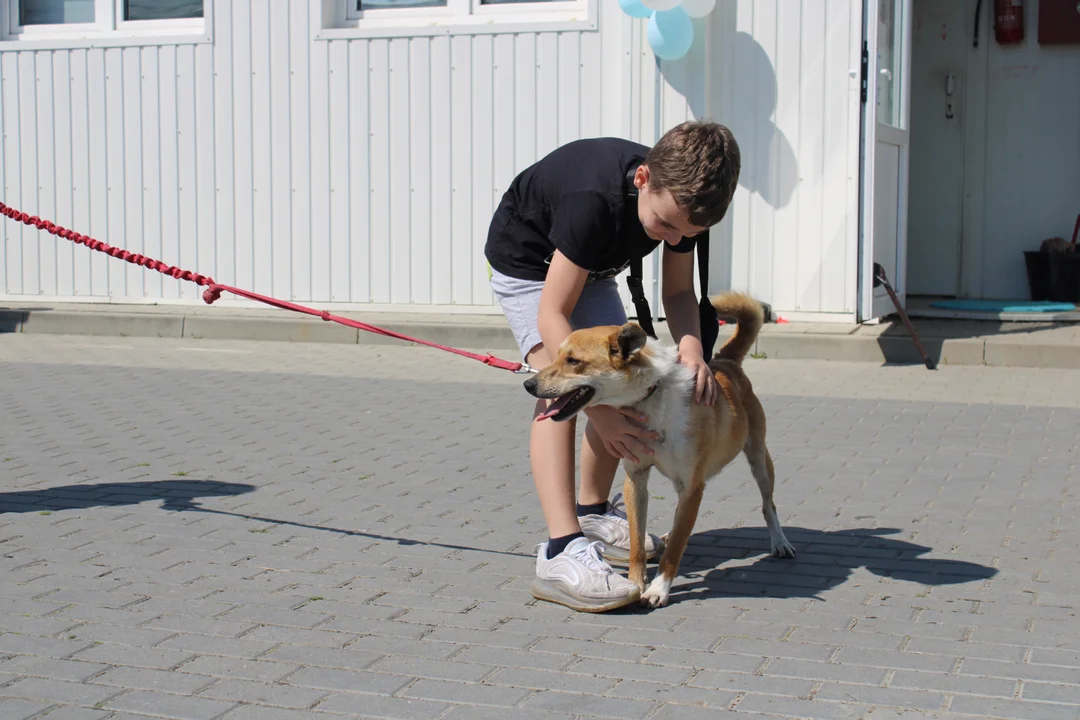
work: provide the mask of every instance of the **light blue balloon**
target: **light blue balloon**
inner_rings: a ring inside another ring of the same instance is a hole
[[[636,18],[648,18],[652,15],[653,11],[642,4],[641,0],[619,0],[619,4],[621,8],[628,16]]]
[[[683,57],[691,48],[694,38],[694,30],[692,21],[680,5],[670,10],[654,12],[649,20],[647,28],[647,38],[650,46],[656,56],[664,60],[676,60]]]

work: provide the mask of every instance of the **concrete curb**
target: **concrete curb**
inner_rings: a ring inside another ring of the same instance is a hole
[[[26,303],[0,307],[0,333],[49,334],[96,336],[186,338],[205,340],[240,340],[377,345],[402,344],[400,340],[309,317],[293,316],[278,310],[217,309],[176,306],[55,305],[34,307]],[[915,323],[923,345],[938,365],[991,366],[1080,369],[1080,326],[1051,323],[1009,323],[927,320]],[[821,323],[765,325],[752,354],[760,358],[807,359],[900,364],[923,364],[904,326],[887,324],[856,326]],[[516,342],[501,316],[399,314],[385,313],[339,313],[382,328],[454,347],[487,351],[517,361]],[[731,333],[731,326],[723,326],[720,333],[720,342]],[[664,337],[663,321],[657,331]]]

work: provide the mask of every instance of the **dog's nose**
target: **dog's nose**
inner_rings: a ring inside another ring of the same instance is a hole
[[[531,394],[535,395],[537,381],[535,377],[533,377],[528,379],[523,383],[525,390]]]

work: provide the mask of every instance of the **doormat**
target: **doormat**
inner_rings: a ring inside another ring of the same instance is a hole
[[[932,308],[940,309],[982,312],[1036,313],[1047,312],[1071,312],[1077,309],[1075,304],[1049,301],[993,300],[956,299],[934,301],[930,304]]]

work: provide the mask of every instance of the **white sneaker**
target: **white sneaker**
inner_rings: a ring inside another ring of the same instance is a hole
[[[603,612],[635,603],[640,599],[640,588],[628,579],[616,573],[599,553],[600,543],[590,541],[586,538],[577,538],[567,545],[564,551],[549,560],[547,556],[547,543],[540,544],[537,548],[536,579],[532,582],[531,591],[535,598],[564,605],[578,611],[589,612]]]
[[[603,557],[612,564],[625,565],[629,564],[630,544],[630,536],[629,525],[625,510],[622,493],[615,495],[609,504],[609,508],[606,513],[586,515],[578,518],[582,532],[591,540],[601,542]],[[654,559],[663,549],[663,541],[655,535],[645,533],[645,550],[646,560]]]

